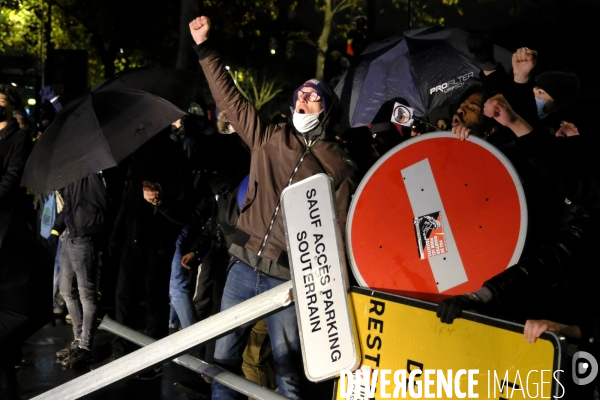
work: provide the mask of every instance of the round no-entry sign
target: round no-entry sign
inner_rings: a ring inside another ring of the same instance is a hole
[[[525,198],[520,181],[512,165],[498,149],[478,138],[470,138],[462,143],[450,132],[423,135],[405,142],[390,151],[373,166],[359,185],[350,208],[347,230],[347,239],[350,263],[360,285],[379,290],[403,294],[420,293],[455,295],[479,289],[485,281],[518,261],[524,244],[527,227],[527,214]]]

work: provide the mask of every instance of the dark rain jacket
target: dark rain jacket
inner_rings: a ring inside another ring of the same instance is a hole
[[[91,236],[106,231],[106,215],[108,208],[108,197],[104,180],[98,172],[97,174],[92,174],[76,182],[70,184],[60,191],[64,202],[63,211],[58,214],[53,227],[57,232],[62,233],[67,227],[69,230],[69,235],[73,237],[80,237]]]
[[[191,219],[192,207],[191,195],[192,191],[192,176],[190,164],[185,154],[178,145],[169,138],[167,134],[163,131],[146,143],[130,156],[127,164],[123,165],[127,170],[122,199],[113,229],[110,241],[117,244],[132,244],[148,246],[154,246],[163,239],[174,242],[181,231],[183,223]],[[160,184],[162,188],[160,205],[154,207],[143,198],[143,181]]]
[[[255,109],[240,95],[216,52],[211,48],[209,40],[195,47],[202,68],[217,106],[224,114],[235,130],[249,147],[251,154],[250,177],[248,188],[238,221],[237,231],[230,249],[230,253],[247,264],[273,277],[287,280],[291,278],[282,216],[279,209],[281,192],[287,186],[319,173],[327,173],[333,180],[336,198],[336,214],[341,231],[345,231],[346,218],[352,195],[356,186],[353,179],[356,171],[355,165],[337,143],[321,139],[313,142],[308,142],[287,124],[268,124],[261,120]],[[326,129],[328,117],[332,115],[336,106],[331,106],[320,126]]]
[[[0,130],[0,210],[11,211],[22,204],[25,190],[20,188],[21,180],[24,168],[31,150],[31,141],[27,134],[20,130],[17,120],[12,118],[4,129]]]
[[[563,194],[565,204],[571,208],[572,218],[532,253],[521,259],[519,263],[485,282],[484,286],[491,290],[494,303],[505,309],[520,310],[527,309],[527,319],[548,319],[570,324],[579,324],[585,320],[599,315],[597,290],[594,286],[597,273],[597,262],[594,252],[600,213],[600,187],[597,168],[593,168],[594,159],[580,138],[556,138],[535,130],[527,135],[516,139],[516,143],[529,164],[539,173],[539,178],[546,185],[557,187]],[[558,216],[549,214],[547,219],[554,219]]]

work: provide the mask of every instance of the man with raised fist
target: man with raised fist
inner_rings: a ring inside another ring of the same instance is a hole
[[[338,98],[327,84],[316,79],[309,79],[293,93],[293,124],[269,124],[261,119],[252,105],[241,96],[208,38],[210,30],[210,20],[203,16],[190,22],[190,30],[196,44],[195,49],[217,106],[224,114],[238,135],[246,142],[251,152],[250,179],[238,221],[236,233],[229,251],[233,258],[223,295],[221,311],[225,310],[291,279],[283,223],[280,211],[280,194],[285,187],[319,173],[326,173],[333,178],[336,198],[336,212],[340,228],[343,233],[351,196],[356,186],[354,181],[355,165],[335,141],[334,127],[339,122],[341,109]],[[266,318],[273,350],[276,378],[280,394],[293,399],[303,398],[305,386],[299,335],[295,309],[290,307]],[[239,372],[250,326],[235,331],[216,341],[215,360],[227,369]],[[243,399],[247,397],[213,381],[212,390],[213,399]]]

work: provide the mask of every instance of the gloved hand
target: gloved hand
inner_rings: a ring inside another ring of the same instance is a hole
[[[52,86],[44,86],[40,91],[40,95],[46,100],[50,101],[58,96],[58,94],[57,94]]]
[[[441,320],[442,323],[452,324],[455,319],[461,316],[463,310],[468,309],[473,309],[475,305],[478,301],[471,298],[467,295],[459,295],[461,296],[456,296],[446,299],[439,303],[436,313],[437,317]]]
[[[474,56],[482,70],[494,70],[497,63],[494,57],[494,46],[492,41],[488,38],[483,37],[470,34],[467,38],[467,46],[469,50]]]
[[[58,246],[59,241],[59,237],[57,234],[53,233],[51,233],[47,240],[53,248],[57,248]]]

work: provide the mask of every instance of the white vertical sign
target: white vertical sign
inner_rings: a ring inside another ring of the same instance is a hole
[[[356,328],[354,324],[349,303],[347,279],[339,243],[340,237],[335,211],[333,190],[330,178],[325,174],[318,174],[288,187],[282,192],[281,199],[289,258],[295,295],[295,301],[301,338],[305,372],[310,381],[320,381],[339,375],[341,369],[355,370],[360,363],[360,355],[356,338]]]
[[[415,218],[415,228],[420,249],[425,255],[421,258],[427,258],[430,265],[440,293],[466,282],[468,278],[460,256],[442,200],[428,159],[425,159],[402,170],[401,173]],[[435,249],[428,243],[420,243],[421,236],[426,241],[430,233],[422,230],[433,230],[442,232],[439,237],[443,237],[443,247],[440,252],[439,246]],[[432,214],[436,218],[433,222],[439,225],[428,227],[422,222],[424,218],[431,218]],[[444,254],[444,257],[435,257],[431,255]],[[427,251],[431,254],[426,257]]]

